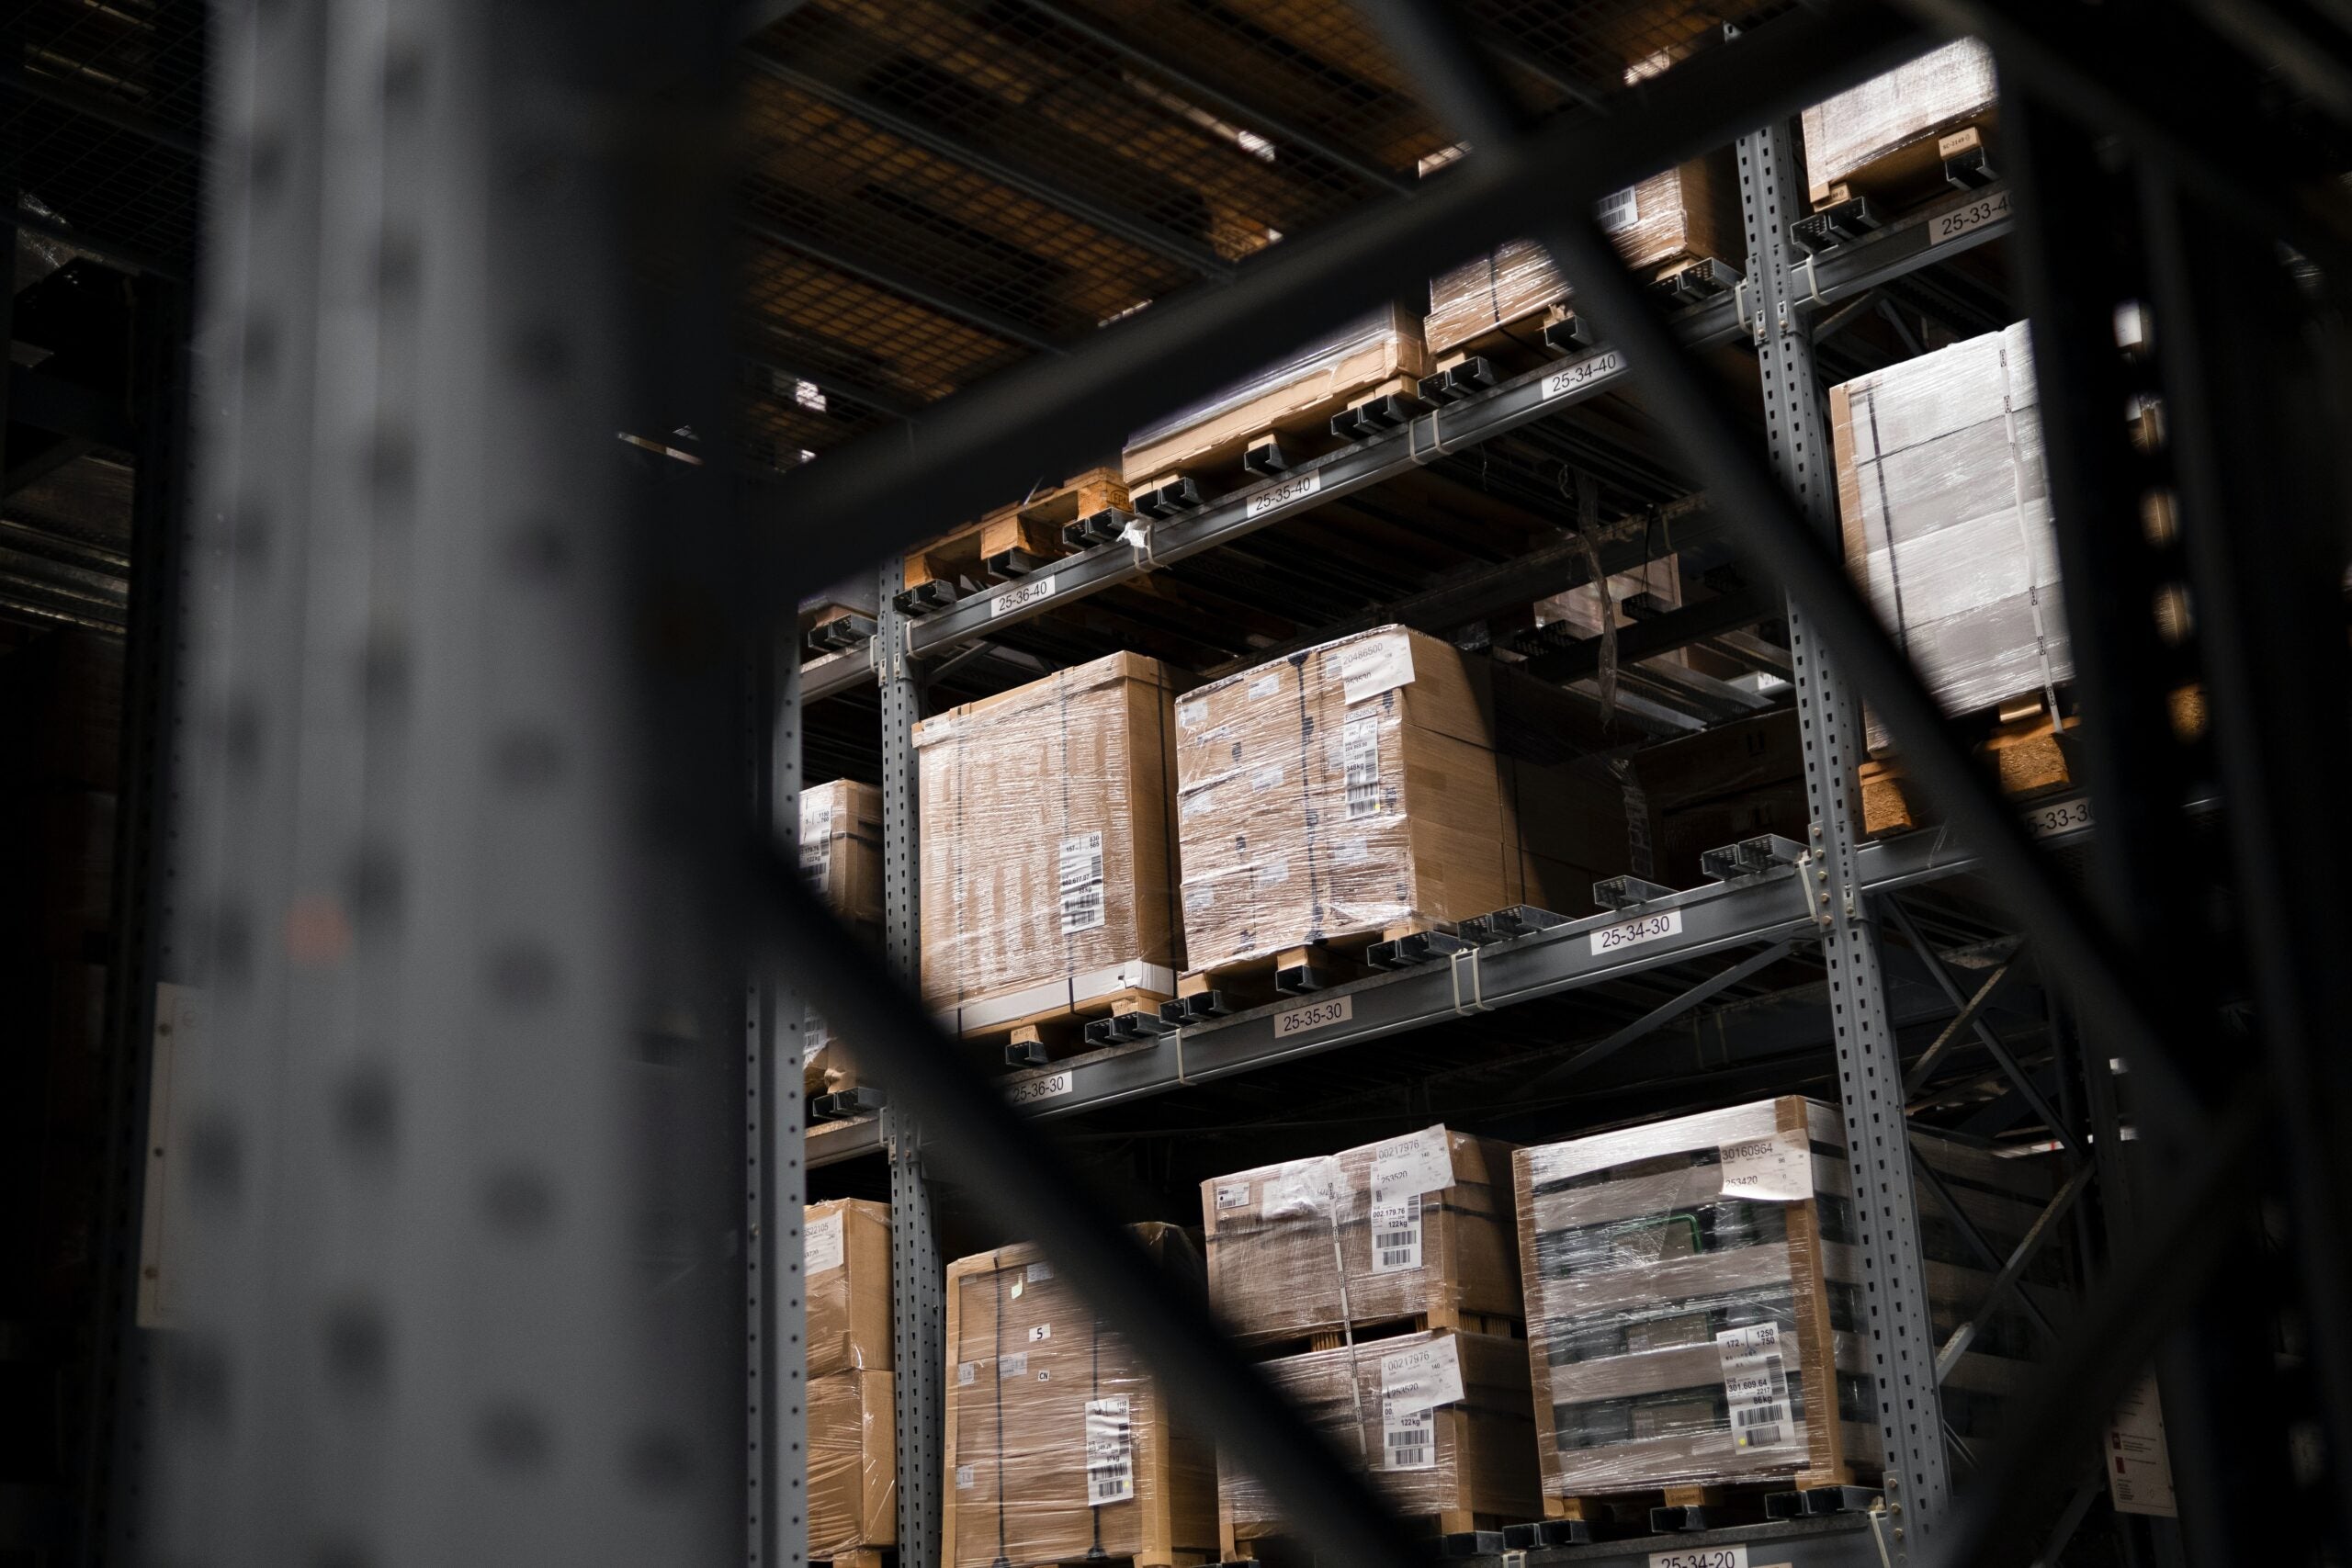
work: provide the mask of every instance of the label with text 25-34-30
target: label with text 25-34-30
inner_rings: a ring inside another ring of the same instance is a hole
[[[1596,930],[1590,933],[1590,950],[1596,956],[1680,933],[1682,927],[1681,910],[1669,909]]]

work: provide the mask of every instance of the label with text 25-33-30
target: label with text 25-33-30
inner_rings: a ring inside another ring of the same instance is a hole
[[[1279,1039],[1348,1021],[1352,1019],[1352,997],[1343,996],[1328,1000],[1288,1009],[1274,1015],[1273,1034]]]
[[[1669,909],[1596,930],[1590,933],[1590,950],[1596,956],[1680,933],[1682,927],[1681,910]]]

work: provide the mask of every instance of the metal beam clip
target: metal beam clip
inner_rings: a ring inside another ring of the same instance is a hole
[[[1483,996],[1483,977],[1480,961],[1481,949],[1467,945],[1451,954],[1449,960],[1454,1013],[1463,1016],[1492,1010]],[[1467,987],[1464,983],[1465,970],[1467,975]]]

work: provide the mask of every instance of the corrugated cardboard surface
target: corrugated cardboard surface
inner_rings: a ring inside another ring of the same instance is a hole
[[[1275,1359],[1262,1368],[1269,1378],[1342,1453],[1368,1457],[1367,1474],[1397,1512],[1410,1516],[1468,1512],[1512,1521],[1541,1517],[1525,1347],[1516,1339],[1479,1334],[1420,1333]],[[1453,1342],[1465,1397],[1435,1409],[1434,1462],[1427,1468],[1389,1468],[1384,1437],[1382,1358],[1443,1339]],[[1264,1488],[1220,1452],[1218,1480],[1219,1512],[1241,1538],[1291,1532]]]
[[[1975,39],[1960,39],[1805,110],[1802,116],[1806,175],[1817,197],[1827,186],[1902,149],[1930,141],[1993,107],[1996,87],[1991,51]]]
[[[816,1246],[809,1247],[808,1268],[805,1274],[808,1371],[811,1379],[854,1369],[888,1370],[892,1364],[890,1210],[886,1204],[861,1200],[837,1200],[808,1206],[804,1213],[804,1237],[811,1236],[820,1225],[840,1235],[840,1263],[819,1269]]]
[[[808,1555],[813,1560],[830,1560],[855,1551],[896,1544],[896,1465],[892,1373],[867,1370],[810,1379],[807,1395],[807,1512]]]
[[[884,916],[881,880],[882,812],[880,792],[872,785],[843,778],[803,788],[800,810],[800,860],[804,873],[831,907],[855,928],[877,936]]]
[[[1001,1561],[1016,1567],[1134,1556],[1166,1564],[1175,1551],[1216,1555],[1213,1447],[1179,1407],[1171,1407],[1138,1357],[1052,1269],[1036,1247],[1023,1245],[956,1260],[946,1269],[950,1394],[945,1433],[944,1557],[947,1568],[988,1568]],[[1124,1399],[1134,1496],[1090,1506],[1089,1404]],[[1199,1252],[1181,1229],[1156,1223],[1134,1227],[1146,1247],[1169,1270],[1171,1290],[1201,1290]]]
[[[1246,1341],[1288,1337],[1340,1327],[1344,1322],[1374,1323],[1441,1308],[1517,1318],[1521,1307],[1508,1145],[1448,1130],[1453,1185],[1420,1195],[1421,1265],[1410,1269],[1374,1270],[1371,1235],[1371,1180],[1376,1144],[1346,1150],[1332,1156],[1340,1179],[1335,1203],[1317,1209],[1284,1201],[1279,1184],[1270,1205],[1268,1187],[1305,1164],[1262,1167],[1203,1182],[1202,1198],[1211,1302],[1231,1331]]]
[[[1136,961],[1178,967],[1170,795],[1169,675],[1156,660],[1121,652],[919,723],[914,730],[920,768],[922,969],[924,999],[936,1010]],[[1099,883],[1087,876],[1090,847],[1099,833],[1102,865]]]

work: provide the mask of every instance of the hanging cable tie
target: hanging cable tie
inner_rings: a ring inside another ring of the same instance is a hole
[[[1483,996],[1483,976],[1480,962],[1481,949],[1472,945],[1453,953],[1449,959],[1454,1014],[1464,1016],[1492,1010]],[[1468,975],[1468,988],[1465,996],[1464,972]]]
[[[1172,1032],[1175,1057],[1175,1082],[1180,1086],[1188,1086],[1190,1081],[1188,1077],[1184,1056],[1185,1029],[1181,1026]]]
[[[1798,265],[1804,275],[1807,291],[1804,301],[1816,306],[1826,306],[1828,302],[1821,293],[1817,272],[1818,255],[1810,252]]]
[[[1147,574],[1158,569],[1151,520],[1138,516],[1129,520],[1121,529],[1120,539],[1132,547],[1136,570]]]

